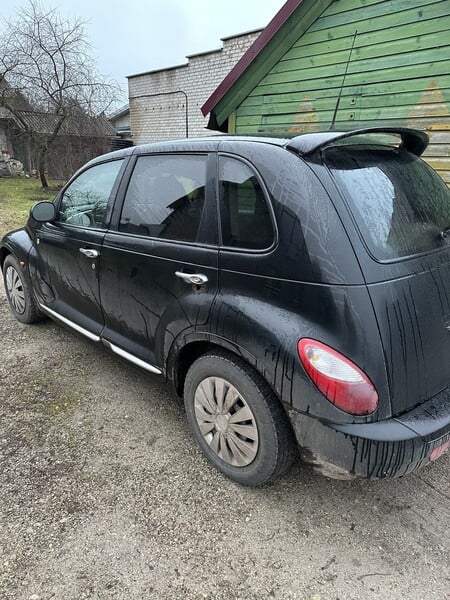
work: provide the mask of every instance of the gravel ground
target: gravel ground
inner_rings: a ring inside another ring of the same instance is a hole
[[[420,473],[401,480],[374,482],[339,482],[326,479],[298,463],[287,476],[259,490],[244,489],[226,480],[204,461],[186,426],[182,403],[168,388],[94,344],[49,321],[29,328],[16,322],[8,310],[2,287],[0,291],[0,598],[33,600],[185,598],[235,599],[294,598],[312,600],[381,599],[450,599],[450,515],[449,454]]]

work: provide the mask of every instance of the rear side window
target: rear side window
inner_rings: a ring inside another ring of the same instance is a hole
[[[140,156],[135,166],[126,194],[119,227],[119,231],[157,238],[189,242],[197,242],[205,200],[207,156],[195,155],[191,156],[177,155]]]
[[[341,146],[328,149],[324,154],[326,162],[330,169],[354,216],[366,244],[373,255],[379,260],[390,260],[430,251],[440,247],[445,241],[440,233],[450,226],[450,192],[444,182],[426,163],[415,156],[403,150],[372,147]]]
[[[238,160],[229,157],[221,156],[219,160],[219,178],[221,209],[222,239],[223,245],[245,249],[267,249],[274,243],[274,231],[268,205],[262,188],[255,174],[250,167]]]

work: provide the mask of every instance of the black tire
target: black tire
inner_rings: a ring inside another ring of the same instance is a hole
[[[6,294],[10,308],[16,319],[25,324],[32,324],[43,320],[46,318],[39,309],[31,291],[31,287],[24,271],[17,260],[13,255],[8,255],[5,260],[2,267]]]
[[[256,487],[268,482],[285,472],[290,466],[297,453],[297,447],[294,434],[286,413],[281,404],[263,378],[246,363],[234,355],[219,351],[204,355],[194,362],[187,374],[184,387],[184,399],[187,418],[196,439],[208,460],[229,478],[242,485]],[[219,408],[210,402],[205,410],[206,401],[212,396],[218,404]],[[228,406],[232,402],[234,397],[238,398],[234,405],[228,410]],[[245,448],[246,455],[240,452],[241,447]],[[235,460],[244,461],[238,465]],[[220,405],[220,397],[225,401]],[[222,405],[222,412],[219,417],[220,407]],[[243,419],[251,415],[244,423]]]

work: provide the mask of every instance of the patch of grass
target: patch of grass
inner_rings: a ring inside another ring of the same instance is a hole
[[[26,373],[22,373],[19,378],[13,378],[13,390],[16,396],[15,398],[11,398],[11,392],[9,395],[10,405],[23,410],[31,410],[35,416],[50,422],[55,417],[65,416],[74,410],[81,403],[84,396],[84,392],[81,387],[75,386],[73,382],[68,387],[64,382],[64,369],[60,370],[61,379],[55,380],[53,376],[38,369],[29,369]]]
[[[79,397],[75,396],[76,397],[71,397],[64,400],[53,400],[47,407],[49,417],[55,417],[66,414],[74,409],[79,403]]]
[[[67,386],[64,375],[64,369],[60,369],[58,378],[35,366],[24,372],[21,367],[17,373],[11,373],[2,381],[4,389],[0,392],[2,411],[3,427],[8,421],[12,427],[6,426],[18,439],[30,446],[38,444],[52,432],[58,431],[60,435],[66,436],[70,435],[70,428],[68,424],[75,411],[81,406],[86,395],[83,383]],[[90,439],[92,435],[91,428],[88,423],[82,428],[78,427],[75,440],[78,447],[82,440]]]
[[[0,178],[0,238],[9,231],[24,226],[28,217],[30,208],[36,203],[43,200],[52,201],[64,182],[56,181],[49,181],[50,189],[44,191],[38,179],[26,178]]]

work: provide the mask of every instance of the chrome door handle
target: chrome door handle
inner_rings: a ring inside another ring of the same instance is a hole
[[[100,253],[96,250],[87,248],[81,248],[79,249],[80,253],[81,253],[88,258],[93,259],[94,259],[98,258],[99,254]]]
[[[199,286],[206,284],[208,281],[208,277],[202,274],[191,274],[178,271],[174,273],[178,278],[182,279],[185,283],[194,285]]]

